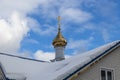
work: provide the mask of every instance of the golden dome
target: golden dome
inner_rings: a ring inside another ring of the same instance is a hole
[[[58,33],[56,37],[55,38],[52,43],[54,47],[59,46],[66,46],[67,45],[67,41],[65,39],[62,35],[61,31],[59,30],[61,30],[60,27],[60,16],[58,16],[58,24],[59,28],[58,29]]]
[[[67,42],[63,36],[62,35],[60,31],[60,30],[59,28],[58,33],[56,37],[53,41],[53,43],[52,43],[54,47],[59,46],[66,46]]]

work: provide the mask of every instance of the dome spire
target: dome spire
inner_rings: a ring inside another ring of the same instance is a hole
[[[60,31],[61,30],[60,25],[60,16],[58,16],[58,31]]]
[[[53,43],[52,43],[54,47],[59,46],[66,46],[67,42],[63,36],[62,35],[60,25],[60,16],[58,16],[58,31],[57,35],[53,41]]]

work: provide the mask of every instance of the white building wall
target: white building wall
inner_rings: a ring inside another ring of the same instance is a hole
[[[87,70],[81,74],[80,74],[78,78],[74,80],[101,80],[100,77],[100,69],[102,68],[113,69],[114,71],[114,80],[120,80],[120,47],[116,49],[106,56],[99,61],[94,65],[92,66]]]

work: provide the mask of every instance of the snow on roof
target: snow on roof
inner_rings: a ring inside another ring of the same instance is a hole
[[[7,55],[0,54],[0,61],[2,64],[2,65],[5,69],[6,73],[5,73],[7,77],[12,78],[10,77],[15,78],[20,78],[20,76],[22,77],[25,78],[26,76],[27,80],[41,80],[39,79],[44,80],[60,80],[64,78],[73,72],[80,67],[82,67],[82,66],[90,61],[107,50],[113,46],[120,42],[120,41],[116,41],[108,44],[95,49],[82,54],[79,54],[77,55],[62,61],[54,62],[41,62],[32,60],[24,59],[16,57],[7,56]],[[15,74],[20,74],[22,75],[17,75]],[[11,75],[9,74],[12,73]]]
[[[11,79],[20,80],[25,80],[27,78],[23,75],[18,73],[8,73],[6,74],[7,78],[9,78],[11,80]]]

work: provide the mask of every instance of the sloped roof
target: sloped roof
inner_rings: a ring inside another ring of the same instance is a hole
[[[5,55],[4,53],[0,54],[0,61],[2,64],[2,65],[4,68],[6,76],[10,78],[19,78],[18,74],[19,75],[22,76],[20,77],[27,78],[27,80],[57,80],[66,79],[73,75],[76,72],[80,69],[81,69],[94,60],[100,57],[104,54],[108,52],[110,50],[111,50],[120,44],[120,41],[116,41],[111,43],[110,43],[100,47],[93,50],[89,51],[88,52],[77,55],[65,60],[56,62],[46,62],[26,59],[26,58],[15,57],[15,56],[13,57],[9,55]],[[18,75],[16,75],[17,73]]]

